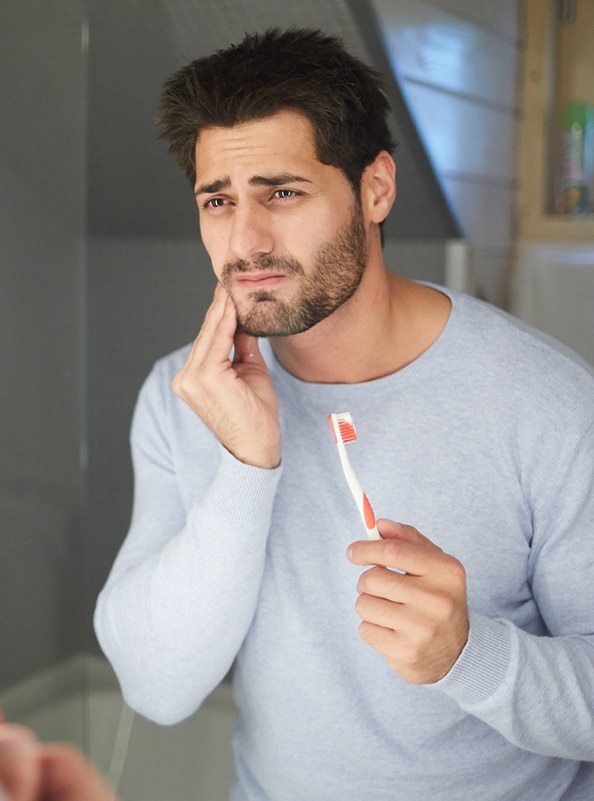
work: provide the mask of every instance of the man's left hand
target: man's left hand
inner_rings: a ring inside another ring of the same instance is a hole
[[[360,636],[365,642],[385,656],[391,668],[407,682],[419,684],[435,683],[447,674],[465,646],[468,636],[468,615],[466,597],[466,578],[463,566],[456,558],[447,554],[414,528],[383,519],[377,521],[382,540],[354,542],[347,550],[348,558],[356,565],[374,565],[361,575],[357,587],[359,594],[355,609],[362,620],[359,629]]]

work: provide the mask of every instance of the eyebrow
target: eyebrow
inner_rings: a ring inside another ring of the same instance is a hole
[[[256,175],[250,178],[248,182],[250,186],[263,186],[270,187],[281,186],[290,183],[301,182],[312,183],[309,179],[297,175],[286,173],[282,173],[277,175],[267,176]],[[197,196],[201,194],[212,194],[231,187],[231,180],[229,176],[225,176],[208,183],[202,184],[196,189],[195,194]]]

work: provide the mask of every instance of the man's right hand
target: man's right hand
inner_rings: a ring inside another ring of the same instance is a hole
[[[216,288],[213,301],[207,313],[202,327],[185,363],[174,379],[172,385],[174,391],[205,423],[224,446],[241,462],[263,468],[273,468],[279,465],[281,458],[281,444],[277,397],[266,365],[260,353],[256,337],[238,331],[235,307],[226,290],[219,283]],[[228,358],[234,345],[234,361]]]

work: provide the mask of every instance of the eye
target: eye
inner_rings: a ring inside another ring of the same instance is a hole
[[[278,189],[273,193],[273,197],[281,200],[288,199],[299,196],[301,193],[295,190],[287,189]]]
[[[209,199],[203,204],[202,208],[207,209],[218,209],[223,207],[229,203],[228,199],[220,197],[214,197]]]

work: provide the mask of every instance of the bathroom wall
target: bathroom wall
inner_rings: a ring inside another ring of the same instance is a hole
[[[80,444],[83,425],[82,380],[84,345],[81,295],[84,290],[85,147],[85,55],[81,38],[84,8],[79,0],[48,4],[42,0],[23,0],[2,4],[0,31],[0,215],[0,411],[0,622],[0,689],[51,666],[79,650],[82,635],[77,603],[84,589],[80,570],[83,461]]]
[[[521,58],[521,0],[500,0],[496,3],[468,0],[371,0],[379,18],[387,52],[444,191],[471,249],[474,292],[500,306],[505,305],[508,275],[511,263],[517,188],[516,171],[516,144],[519,113],[517,75]]]

